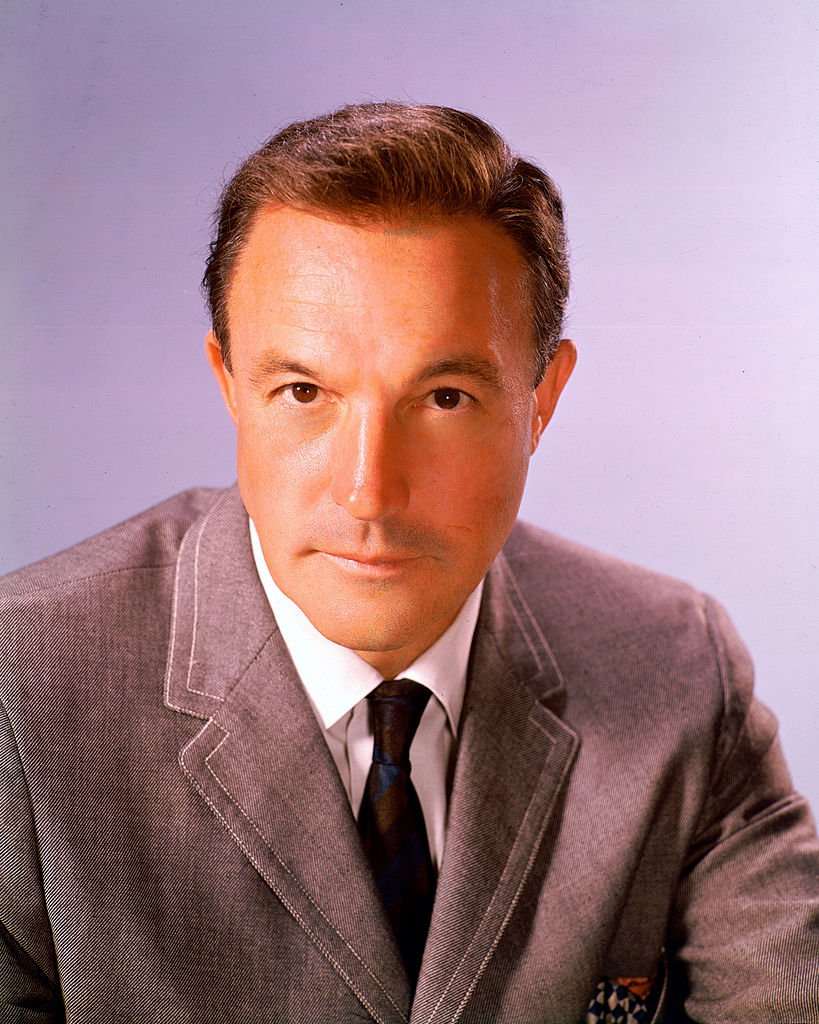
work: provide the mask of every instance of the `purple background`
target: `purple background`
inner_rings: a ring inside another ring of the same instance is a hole
[[[207,322],[197,287],[220,183],[242,157],[284,122],[355,100],[392,98],[463,106],[495,122],[519,150],[546,165],[564,189],[575,271],[568,331],[581,349],[579,366],[532,468],[524,515],[581,541],[692,581],[725,601],[756,658],[760,693],[779,715],[797,783],[818,805],[816,674],[819,663],[819,413],[816,162],[817,16],[814,2],[641,2],[426,2],[359,0],[224,5],[148,0],[138,4],[16,1],[0,12],[3,213],[0,570],[10,569],[57,550],[190,484],[225,484],[233,480],[233,432],[200,353]]]

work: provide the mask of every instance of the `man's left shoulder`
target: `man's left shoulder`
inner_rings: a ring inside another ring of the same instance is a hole
[[[752,696],[753,672],[750,656],[721,605],[686,582],[649,570],[520,522],[516,525],[504,549],[503,559],[519,596],[546,639],[564,675],[576,693],[586,690],[598,706],[609,700],[624,702],[632,708],[639,701],[649,701],[670,711],[695,706],[710,718],[745,711]]]
[[[692,613],[701,618],[707,617],[710,599],[686,582],[604,553],[518,520],[503,550],[504,559],[523,590],[538,603],[552,604],[561,610],[561,618],[567,621],[581,620],[586,626],[590,624],[617,629],[639,622],[642,629],[650,626],[662,629],[675,619]]]

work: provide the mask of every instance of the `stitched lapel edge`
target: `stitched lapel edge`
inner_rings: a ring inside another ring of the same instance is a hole
[[[442,1024],[459,1020],[504,934],[548,831],[554,827],[554,814],[579,748],[579,738],[547,705],[562,709],[565,685],[560,669],[506,560],[502,553],[491,568],[476,636],[451,808],[451,816],[439,889],[442,904],[461,874],[466,846],[453,851],[460,834],[468,832],[468,817],[478,815],[493,781],[482,769],[497,722],[493,706],[507,707],[513,697],[518,705],[506,729],[523,737],[523,723],[531,726],[526,742],[530,765],[527,781],[531,791],[491,893],[485,893],[484,907],[476,927],[458,917],[455,908],[434,912],[429,943],[412,1017],[413,1024]]]

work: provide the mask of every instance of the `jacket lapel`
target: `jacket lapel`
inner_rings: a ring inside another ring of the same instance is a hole
[[[459,750],[451,798],[446,847],[419,987],[412,1008],[412,1022],[433,1024],[459,1020],[483,971],[493,957],[539,850],[550,845],[560,822],[555,812],[579,744],[576,735],[558,717],[563,701],[563,683],[559,670],[502,553],[490,570],[472,654],[469,684],[460,727]]]
[[[180,765],[204,801],[279,900],[376,1021],[391,1023],[408,1019],[409,995],[407,980],[365,858],[344,789],[321,732],[277,628],[253,564],[246,513],[235,487],[219,498],[209,513],[189,529],[179,553],[165,702],[175,710],[207,719],[205,725],[180,753]]]

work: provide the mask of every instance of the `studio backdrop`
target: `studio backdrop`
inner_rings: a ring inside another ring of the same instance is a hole
[[[579,364],[533,463],[522,515],[540,525],[619,556],[686,579],[725,602],[756,659],[759,694],[778,714],[797,785],[819,805],[817,669],[819,665],[819,408],[816,167],[817,11],[808,0],[707,0],[662,4],[649,0],[514,0],[509,1],[303,0],[299,3],[71,2],[9,0],[0,14],[3,182],[0,569],[9,570],[58,550],[187,486],[229,484],[234,478],[233,432],[201,353],[207,325],[199,285],[220,184],[277,126],[348,102],[384,98],[464,107],[495,123],[517,150],[547,167],[565,195],[574,280],[566,332],[579,348]]]

